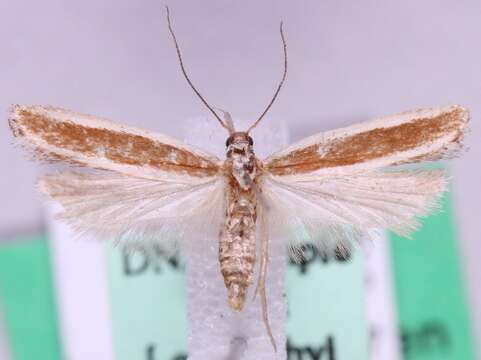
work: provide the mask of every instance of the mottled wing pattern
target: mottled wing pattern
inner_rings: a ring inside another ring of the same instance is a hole
[[[217,230],[222,219],[223,193],[224,184],[220,172],[220,160],[193,147],[161,134],[155,134],[139,129],[116,124],[110,121],[57,108],[38,106],[14,106],[10,114],[10,125],[14,134],[22,145],[33,151],[36,156],[45,161],[61,161],[76,165],[100,170],[89,173],[65,173],[43,177],[39,183],[40,191],[62,205],[62,212],[58,215],[82,233],[92,233],[100,237],[123,241],[152,240],[165,242],[177,238],[185,239],[190,233],[199,235],[201,231],[208,231],[214,222]]]
[[[462,141],[469,117],[466,109],[456,106],[446,108],[417,110],[349,127],[315,135],[296,143],[284,150],[272,155],[264,161],[265,174],[262,179],[263,194],[271,215],[272,228],[288,234],[292,243],[310,241],[328,249],[333,249],[340,243],[360,239],[368,232],[378,229],[389,229],[406,237],[419,226],[419,219],[438,207],[438,202],[447,185],[447,178],[443,170],[381,170],[381,168],[455,156],[462,147]]]
[[[461,147],[469,115],[467,110],[457,105],[445,108],[435,109],[423,109],[406,112],[393,116],[313,135],[292,145],[285,149],[268,157],[264,162],[266,168],[272,175],[285,175],[318,172],[324,174],[331,173],[350,172],[358,170],[363,171],[389,166],[413,163],[429,160],[437,160],[455,155]]]
[[[156,179],[174,175],[185,175],[199,177],[214,176],[219,170],[220,160],[193,147],[165,135],[152,133],[141,129],[122,125],[103,119],[58,108],[43,106],[23,106],[17,105],[12,107],[9,118],[10,127],[20,143],[33,150],[35,155],[42,160],[51,161],[62,161],[77,165],[100,169],[110,170],[130,175]]]

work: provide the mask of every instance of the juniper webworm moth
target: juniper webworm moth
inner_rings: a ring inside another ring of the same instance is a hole
[[[284,55],[284,73],[272,99],[256,121],[245,131],[237,130],[228,112],[214,110],[194,86],[186,73],[179,46],[171,25],[167,8],[168,28],[174,42],[182,72],[192,89],[227,133],[225,160],[167,136],[54,107],[14,105],[9,115],[9,124],[19,143],[32,151],[38,160],[66,162],[74,166],[97,169],[93,172],[71,172],[45,176],[39,182],[40,191],[63,206],[61,217],[80,232],[87,232],[119,241],[175,239],[182,243],[213,229],[218,232],[219,262],[227,291],[227,300],[233,310],[240,311],[244,306],[247,288],[253,283],[254,266],[259,263],[260,273],[256,286],[262,305],[264,322],[274,347],[275,343],[269,327],[265,286],[268,263],[269,233],[275,232],[278,238],[285,238],[294,254],[299,254],[301,250],[295,240],[289,244],[290,234],[302,232],[304,241],[309,240],[325,250],[331,250],[357,240],[372,229],[387,229],[406,236],[419,226],[419,218],[434,210],[449,181],[443,170],[419,170],[399,169],[398,165],[418,163],[452,157],[459,153],[468,121],[468,111],[459,105],[415,110],[310,136],[264,159],[255,156],[252,132],[277,98],[287,74],[287,48],[281,22],[280,30]],[[260,254],[256,254],[256,242],[260,243]]]

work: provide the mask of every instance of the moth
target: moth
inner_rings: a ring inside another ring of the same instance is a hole
[[[167,9],[168,28],[173,40],[182,72],[191,88],[227,133],[226,158],[222,160],[193,146],[167,136],[50,106],[13,106],[9,115],[9,125],[19,143],[32,151],[39,160],[70,163],[75,166],[93,168],[96,172],[70,172],[44,176],[39,183],[40,191],[63,206],[61,217],[78,230],[119,241],[134,239],[192,238],[192,242],[205,231],[213,230],[218,233],[219,263],[227,291],[227,301],[232,309],[241,311],[245,303],[247,290],[253,282],[254,266],[259,263],[256,293],[261,298],[263,320],[274,347],[275,343],[269,326],[265,286],[268,262],[269,232],[288,239],[288,234],[302,234],[302,241],[308,240],[325,249],[332,249],[360,239],[363,234],[373,229],[387,229],[406,236],[420,226],[418,219],[436,208],[440,197],[447,187],[448,180],[444,170],[410,170],[397,166],[452,157],[460,152],[469,116],[467,110],[457,105],[440,108],[421,109],[313,135],[263,159],[256,158],[252,132],[266,114],[278,96],[287,74],[287,46],[281,22],[280,30],[284,57],[284,72],[272,99],[258,118],[245,130],[236,129],[229,113],[224,111],[222,117],[210,106],[188,78]],[[299,243],[293,242],[289,248],[297,254],[301,251]]]

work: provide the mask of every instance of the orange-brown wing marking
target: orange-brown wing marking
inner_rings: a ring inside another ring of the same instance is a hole
[[[397,165],[428,160],[436,160],[449,156],[455,155],[460,148],[468,118],[468,111],[458,106],[453,106],[448,108],[419,110],[403,113],[399,115],[349,127],[313,136],[293,145],[287,149],[271,156],[264,161],[266,169],[274,175],[284,175],[313,172],[320,169],[362,164],[368,167],[375,167]]]
[[[40,157],[49,161],[64,161],[80,165],[119,171],[118,166],[130,165],[136,167],[144,167],[170,172],[185,173],[195,176],[211,176],[217,173],[219,169],[217,159],[206,154],[202,154],[186,145],[162,135],[154,136],[140,129],[129,128],[103,120],[63,110],[43,107],[31,107],[15,106],[10,119],[10,126],[15,136],[26,139],[23,143],[34,149]]]

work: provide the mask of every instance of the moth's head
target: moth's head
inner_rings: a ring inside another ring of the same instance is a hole
[[[227,149],[238,150],[246,150],[250,149],[253,145],[253,140],[251,136],[246,132],[234,132],[227,138],[226,143],[226,147]]]

